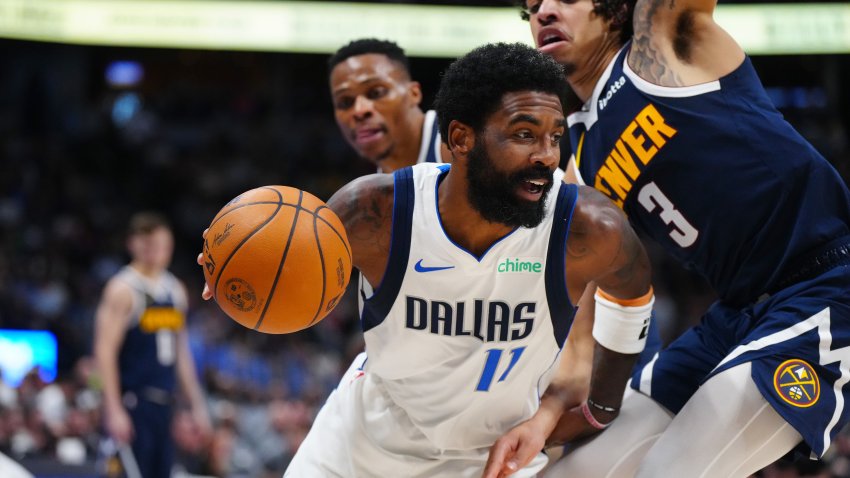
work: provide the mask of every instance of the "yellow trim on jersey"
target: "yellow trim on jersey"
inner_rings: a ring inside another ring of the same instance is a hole
[[[578,171],[580,164],[581,155],[585,133],[586,132],[582,132],[579,141],[576,151],[575,158],[575,166]]]
[[[174,330],[179,330],[183,328],[185,323],[184,314],[179,310],[172,307],[153,306],[146,309],[140,318],[139,326],[141,330],[146,333],[152,333],[163,329]]]

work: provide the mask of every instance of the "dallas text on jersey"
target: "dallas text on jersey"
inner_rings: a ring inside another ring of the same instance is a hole
[[[406,328],[425,331],[435,334],[447,336],[472,336],[484,342],[504,342],[523,339],[529,335],[533,329],[537,302],[524,302],[514,305],[501,301],[490,301],[482,299],[476,299],[470,302],[462,301],[453,304],[443,301],[406,296]],[[471,317],[466,314],[471,310]]]

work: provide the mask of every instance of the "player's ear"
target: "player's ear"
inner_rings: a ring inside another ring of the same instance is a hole
[[[418,107],[422,100],[422,92],[420,83],[417,81],[411,81],[408,86],[408,94],[410,99],[412,103]]]
[[[462,156],[466,156],[475,144],[475,131],[469,126],[456,120],[452,120],[449,125],[448,130],[448,144],[449,148],[452,152],[453,157]]]

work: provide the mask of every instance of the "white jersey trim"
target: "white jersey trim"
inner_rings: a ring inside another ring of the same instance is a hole
[[[598,99],[601,95],[603,89],[611,75],[615,62],[611,60],[595,86],[592,94],[589,100],[585,103],[580,111],[570,114],[567,118],[568,127],[571,128],[575,123],[585,123],[586,129],[590,129],[598,118],[598,110],[597,112]],[[617,54],[618,57],[622,49]]]
[[[680,98],[691,97],[715,91],[721,90],[721,85],[719,80],[709,82],[690,86],[680,87],[672,87],[657,85],[650,82],[642,78],[630,68],[628,61],[628,54],[623,58],[623,69],[624,73],[639,91],[655,96],[673,98]]]

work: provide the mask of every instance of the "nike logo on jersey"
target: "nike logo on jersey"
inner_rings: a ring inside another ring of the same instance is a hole
[[[422,264],[423,259],[421,259],[414,265],[414,270],[421,273],[438,271],[443,270],[452,269],[456,266],[438,266],[434,267],[424,266]]]

